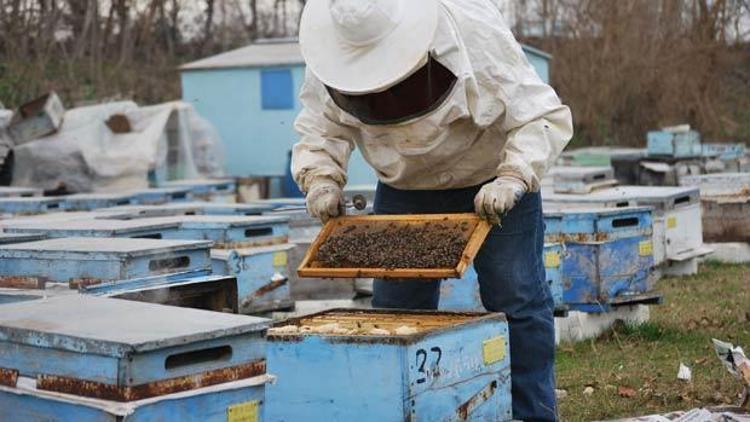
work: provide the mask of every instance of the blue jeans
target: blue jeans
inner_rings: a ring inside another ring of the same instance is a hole
[[[553,302],[545,277],[543,261],[544,227],[540,193],[527,193],[502,220],[502,226],[493,228],[475,259],[474,264],[478,277],[483,305],[489,311],[505,313],[509,321],[513,406],[514,418],[526,421],[550,421],[556,418],[554,387],[554,339]],[[449,190],[399,190],[384,184],[378,184],[374,206],[375,214],[456,213],[474,211],[473,200],[480,186]],[[440,281],[401,280],[397,281],[375,280],[372,305],[379,308],[434,309],[438,307]]]

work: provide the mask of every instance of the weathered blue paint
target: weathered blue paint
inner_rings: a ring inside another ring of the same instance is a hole
[[[479,289],[478,276],[473,265],[470,265],[461,279],[446,279],[441,281],[440,290],[440,296],[438,309],[442,310],[463,311],[486,311],[482,303]]]
[[[273,246],[224,250],[211,250],[212,268],[215,274],[231,275],[237,277],[237,290],[240,312],[245,314],[265,312],[271,310],[288,309],[293,307],[288,279],[289,274],[288,261],[289,251],[295,247],[291,244]]]
[[[652,210],[648,207],[636,207],[611,209],[607,208],[597,208],[563,209],[552,206],[547,208],[544,213],[545,231],[545,237],[552,242],[573,239],[581,241],[600,241],[604,239],[616,239],[637,236],[650,236],[652,232]]]
[[[247,176],[252,175],[284,177],[287,164],[287,155],[298,138],[292,124],[301,108],[298,98],[305,71],[304,62],[300,53],[296,51],[291,59],[286,59],[277,63],[269,63],[265,56],[263,64],[242,64],[257,60],[256,57],[234,57],[223,64],[213,63],[209,66],[187,66],[181,70],[182,98],[193,105],[199,113],[213,124],[220,134],[225,151],[225,164],[228,174],[235,176]],[[290,70],[292,74],[295,101],[293,109],[279,110],[263,110],[262,105],[261,72],[265,70]],[[355,150],[348,164],[348,184],[374,184],[377,180],[373,171],[363,158],[359,151]],[[530,62],[544,82],[549,82],[549,63],[551,56],[532,47],[522,46]],[[289,49],[288,45],[280,45],[278,49]],[[239,49],[225,54],[242,53]],[[268,57],[273,57],[274,53],[268,53]]]
[[[648,154],[654,156],[666,156],[679,158],[700,156],[702,153],[701,138],[698,132],[691,130],[689,131],[676,133],[664,131],[650,131],[647,135],[647,146]]]
[[[229,367],[261,360],[265,354],[264,333],[269,321],[265,319],[130,301],[81,295],[74,295],[39,301],[22,302],[0,306],[0,349],[5,368],[18,370],[21,375],[31,377],[44,374],[98,382],[114,386],[127,387]],[[228,352],[199,359],[185,357],[168,365],[168,357],[223,347]]]
[[[441,281],[439,309],[443,310],[464,311],[486,311],[482,303],[479,288],[478,277],[475,269],[472,264],[466,271],[461,279],[446,279]],[[544,247],[544,258],[546,273],[546,280],[549,285],[556,309],[563,309],[563,291],[561,267],[564,250],[562,243],[547,243]]]
[[[563,258],[565,253],[565,249],[562,243],[546,243],[544,247],[544,260],[546,280],[549,285],[554,304],[556,309],[562,309],[566,307],[564,303],[563,296],[564,289],[562,280],[563,268]]]
[[[210,268],[211,263],[209,254],[210,242],[200,241],[191,241],[114,238],[60,238],[3,246],[0,250],[0,280],[4,277],[27,277],[54,282],[79,282],[83,284],[139,278],[161,274],[206,269]]]
[[[179,230],[164,232],[164,239],[206,240],[214,241],[214,248],[241,248],[283,243],[288,242],[288,218],[281,216],[245,216],[199,215],[197,216],[178,216],[144,220],[140,221],[167,221],[179,223]]]
[[[618,239],[609,241],[588,243],[566,242],[566,252],[563,265],[564,301],[570,308],[575,310],[577,306],[598,303],[606,304],[614,300],[647,293],[651,289],[650,276],[654,263],[653,254],[643,255],[639,254],[639,246],[644,242],[652,242],[648,236]]]
[[[154,205],[165,204],[171,202],[184,202],[193,200],[193,195],[189,187],[161,187],[159,188],[150,188],[133,192],[133,196],[135,204],[148,205]]]
[[[88,211],[101,208],[130,205],[135,202],[132,194],[124,193],[88,193],[71,195],[62,197],[65,201],[65,209],[69,211]]]
[[[254,422],[265,420],[263,416],[264,388],[270,377],[266,375],[241,381],[223,384],[186,393],[174,394],[122,404],[101,400],[84,399],[72,395],[52,393],[38,390],[31,386],[14,388],[0,386],[0,420],[38,422],[141,422],[164,421],[207,422],[226,422],[229,409],[234,406],[254,402],[258,402],[258,419],[242,419],[243,421]]]
[[[269,372],[277,376],[277,382],[267,387],[266,419],[274,421],[296,421],[300,420],[333,421],[461,420],[459,408],[474,399],[476,406],[468,405],[464,420],[483,420],[502,421],[511,419],[510,365],[507,323],[501,314],[486,314],[460,324],[453,324],[412,335],[373,336],[369,335],[325,335],[309,334],[288,336],[269,334],[267,362]],[[483,344],[493,339],[502,349],[496,359],[484,359]],[[393,323],[398,325],[400,316],[404,317],[404,324],[408,325],[408,317],[414,318],[414,312],[393,312]],[[357,321],[357,311],[336,310],[331,312],[351,314],[349,321]],[[424,321],[439,317],[442,313],[424,313]],[[362,317],[360,324],[374,323],[370,317]],[[483,391],[487,393],[485,397],[479,398]]]
[[[202,200],[220,202],[234,202],[234,196],[236,192],[236,183],[234,179],[185,179],[164,182],[163,187],[185,187],[189,188],[195,198]]]
[[[59,211],[64,210],[64,200],[59,197],[0,197],[0,215],[4,214],[9,215],[21,215],[40,214],[48,212]]]
[[[611,304],[625,302],[628,297],[636,297],[649,292],[652,286],[651,278],[654,264],[652,233],[652,217],[650,208],[623,208],[619,209],[570,209],[545,211],[546,238],[564,242],[564,252],[562,262],[563,301],[570,309],[588,312],[606,312]]]
[[[41,189],[24,187],[0,186],[0,198],[5,197],[39,197],[43,195],[43,191]]]

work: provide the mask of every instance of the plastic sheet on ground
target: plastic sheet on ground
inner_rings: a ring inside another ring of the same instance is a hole
[[[146,188],[149,184],[149,177],[155,182],[180,178],[214,177],[222,175],[223,163],[219,138],[216,130],[187,103],[178,101],[143,107],[129,101],[124,101],[71,109],[66,112],[61,129],[56,133],[19,146],[14,151],[15,157],[13,185],[55,189],[64,188],[72,192],[91,192]],[[129,133],[114,134],[105,123],[114,114],[122,114],[127,118],[132,129]]]
[[[612,422],[750,422],[750,413],[740,408],[732,407],[724,407],[722,408],[698,408],[687,411],[682,411],[674,412],[662,415],[654,415],[622,419]]]

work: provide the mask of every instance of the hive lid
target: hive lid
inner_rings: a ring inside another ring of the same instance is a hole
[[[22,232],[26,233],[41,232],[52,233],[59,232],[72,233],[83,235],[96,234],[107,235],[113,237],[124,235],[137,231],[150,230],[175,229],[179,228],[179,222],[171,221],[150,221],[141,219],[125,220],[100,218],[102,219],[77,219],[66,221],[62,225],[60,221],[41,219],[37,221],[22,222],[10,226],[6,226],[7,231],[12,232]]]
[[[102,216],[101,218],[133,219],[138,218],[158,216],[187,215],[218,214],[223,214],[232,215],[236,213],[251,213],[255,215],[272,210],[275,206],[268,204],[245,203],[239,204],[229,204],[209,202],[181,202],[159,205],[128,205],[98,209],[96,212],[112,214],[109,216]]]
[[[127,192],[128,194],[137,196],[141,195],[162,194],[167,194],[186,193],[190,192],[189,187],[179,186],[166,186],[164,187],[148,188],[146,189]]]
[[[283,216],[246,216],[224,215],[184,215],[182,216],[175,216],[141,219],[135,221],[146,221],[156,223],[160,222],[169,223],[175,223],[180,225],[180,227],[188,229],[212,228],[219,229],[239,227],[248,227],[271,224],[282,224],[286,223],[290,220]]]
[[[204,186],[218,186],[230,184],[234,184],[236,182],[232,179],[182,179],[178,180],[174,180],[165,182],[164,185],[166,187],[181,187]]]
[[[59,238],[6,245],[0,248],[0,258],[24,258],[22,257],[69,259],[75,258],[92,260],[99,259],[117,259],[126,256],[134,256],[151,255],[181,251],[188,249],[209,249],[213,242],[207,241],[165,240],[130,238],[115,238],[97,237],[93,238],[79,237],[71,238]]]
[[[545,218],[550,217],[577,216],[575,215],[595,217],[611,216],[631,213],[634,212],[650,212],[653,207],[645,206],[635,206],[615,208],[603,207],[593,205],[589,207],[575,208],[568,208],[554,204],[546,204],[544,211]]]
[[[67,201],[75,201],[102,200],[111,200],[115,201],[120,200],[127,200],[133,197],[133,194],[123,193],[115,193],[97,192],[95,193],[83,193],[73,194],[61,197]]]
[[[0,306],[0,350],[3,342],[26,344],[36,347],[63,350],[86,354],[95,354],[120,357],[132,352],[143,352],[223,337],[265,330],[270,323],[269,319],[124,300],[83,295],[72,295],[62,297],[11,304]]]
[[[282,244],[265,246],[230,249],[211,249],[211,259],[228,260],[234,253],[241,257],[250,256],[267,253],[280,252],[287,251],[293,249],[296,245],[291,243]]]
[[[28,242],[32,241],[41,240],[45,238],[46,236],[42,234],[22,234],[4,233],[0,233],[0,245]]]
[[[690,202],[697,202],[697,198],[699,191],[698,187],[674,186],[619,186],[598,191],[592,192],[591,198],[595,200],[608,200],[631,199],[643,205],[648,205],[665,201],[673,200],[679,197],[695,197],[695,201]]]
[[[6,204],[10,205],[27,204],[54,204],[62,202],[61,197],[48,197],[37,196],[33,197],[0,197],[0,206]]]

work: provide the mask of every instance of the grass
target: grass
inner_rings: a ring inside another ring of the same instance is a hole
[[[559,401],[561,418],[566,421],[589,421],[689,409],[701,406],[736,404],[740,387],[717,359],[710,339],[716,338],[734,343],[750,350],[750,265],[730,265],[704,264],[697,276],[661,279],[656,288],[664,294],[665,304],[652,307],[650,322],[639,326],[618,325],[596,340],[559,346],[557,356],[557,388],[567,391],[567,396]],[[687,382],[676,379],[680,362],[692,368],[692,380]],[[593,393],[586,395],[583,391],[588,387],[593,387]]]

